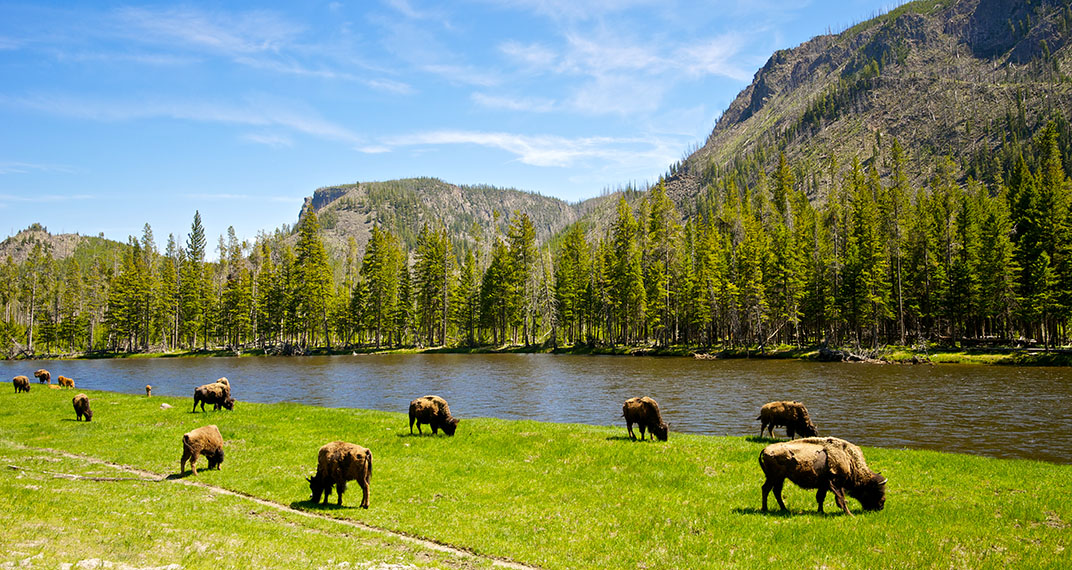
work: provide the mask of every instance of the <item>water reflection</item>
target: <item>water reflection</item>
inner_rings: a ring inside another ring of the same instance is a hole
[[[649,395],[658,400],[672,431],[721,435],[758,434],[758,408],[769,400],[796,399],[806,403],[821,435],[836,435],[864,445],[921,448],[1072,463],[1072,406],[1063,405],[1072,397],[1072,370],[1065,368],[1023,368],[970,366],[878,366],[854,364],[748,360],[703,361],[679,358],[591,356],[421,354],[286,358],[282,357],[68,361],[0,361],[0,375],[28,374],[40,366],[73,378],[81,388],[143,394],[145,384],[153,384],[154,395],[191,397],[194,386],[225,376],[231,380],[235,397],[240,401],[295,402],[319,406],[362,408],[405,412],[411,399],[428,393],[444,396],[457,417],[490,417],[624,426],[620,418],[622,401],[632,396]]]

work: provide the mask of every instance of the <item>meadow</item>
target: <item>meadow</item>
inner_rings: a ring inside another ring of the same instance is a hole
[[[1072,466],[905,449],[863,448],[870,467],[889,477],[886,510],[866,513],[850,498],[853,518],[840,514],[828,496],[825,516],[817,513],[814,493],[787,484],[784,495],[789,512],[761,512],[759,452],[771,439],[670,434],[669,442],[630,441],[623,426],[607,427],[463,417],[456,437],[410,435],[404,401],[397,412],[238,402],[233,412],[190,413],[191,399],[87,391],[95,414],[92,423],[76,422],[70,398],[79,391],[51,390],[34,382],[30,394],[0,393],[0,497],[9,508],[0,510],[0,562],[48,567],[94,557],[136,567],[178,564],[186,568],[377,566],[397,564],[442,567],[486,567],[497,559],[548,569],[584,568],[957,567],[1070,567]],[[374,452],[370,510],[359,509],[361,489],[352,482],[342,506],[310,504],[307,477],[315,468],[317,448],[336,439],[368,446]],[[221,469],[178,476],[182,433],[205,424],[217,424],[225,440],[226,458]],[[461,557],[429,549],[394,536],[266,507],[252,498],[459,548],[476,556]],[[146,479],[85,459],[92,458],[148,472]],[[218,493],[190,481],[234,491],[246,497]]]

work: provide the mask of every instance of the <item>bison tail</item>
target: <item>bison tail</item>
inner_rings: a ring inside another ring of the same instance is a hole
[[[366,456],[367,472],[370,476],[372,471],[372,454],[371,450],[366,449],[365,456]]]

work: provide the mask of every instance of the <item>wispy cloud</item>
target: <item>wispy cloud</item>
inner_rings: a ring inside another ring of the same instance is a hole
[[[62,202],[72,200],[89,200],[96,199],[96,196],[88,194],[44,194],[35,193],[26,196],[9,194],[0,194],[0,203],[7,202],[36,203],[49,203]]]
[[[182,195],[182,199],[201,201],[266,201],[278,203],[289,203],[300,202],[304,198],[299,196],[267,196],[247,194],[217,193],[191,193]]]
[[[649,5],[660,6],[665,4],[665,0],[593,0],[580,2],[575,0],[506,0],[495,2],[496,5],[509,7],[530,12],[556,20],[583,21],[598,19],[608,15],[629,10],[639,6]]]
[[[293,142],[290,137],[283,135],[271,133],[247,133],[241,137],[244,141],[267,146],[274,148],[285,148],[293,146]]]
[[[19,98],[0,96],[0,106],[18,107],[48,114],[98,121],[118,121],[160,119],[169,119],[263,127],[283,127],[302,134],[354,144],[360,143],[363,138],[350,130],[320,117],[312,110],[299,109],[300,104],[290,104],[264,97],[249,97],[241,103],[223,103],[211,101],[184,101],[162,99],[150,100],[100,100],[76,98],[62,95],[42,95]]]
[[[291,43],[302,32],[302,28],[270,12],[256,11],[238,13],[208,12],[192,8],[169,8],[157,10],[131,7],[119,10],[116,17],[143,41],[156,42],[172,45],[176,43],[225,54],[247,54],[276,51]]]
[[[536,97],[516,97],[496,96],[483,93],[473,93],[470,98],[477,104],[487,108],[512,111],[546,113],[555,110],[555,105],[553,100]]]
[[[588,160],[617,163],[626,163],[641,156],[663,155],[662,142],[644,138],[582,137],[572,138],[550,135],[527,135],[511,133],[456,130],[439,130],[385,138],[382,142],[383,147],[391,148],[421,146],[464,145],[474,145],[502,150],[515,156],[520,163],[542,167],[571,167]]]
[[[74,172],[74,169],[68,166],[51,164],[4,161],[0,161],[0,175],[7,174],[23,174],[37,172],[54,172],[69,173]]]

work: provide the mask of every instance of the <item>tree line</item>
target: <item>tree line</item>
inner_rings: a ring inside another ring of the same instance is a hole
[[[988,169],[997,175],[984,182],[961,176],[965,167],[943,157],[928,184],[912,186],[904,150],[897,141],[843,166],[831,157],[820,171],[804,171],[781,157],[774,171],[748,183],[731,174],[712,177],[705,190],[682,208],[670,199],[661,181],[645,193],[623,193],[608,224],[577,223],[548,243],[539,244],[530,217],[514,211],[505,230],[484,243],[465,240],[434,224],[419,228],[415,248],[407,250],[395,229],[376,224],[361,255],[351,237],[345,254],[328,256],[315,211],[307,210],[293,231],[259,235],[252,244],[238,240],[232,227],[218,241],[216,261],[206,259],[207,238],[198,213],[182,243],[173,234],[160,252],[149,226],[120,247],[58,258],[40,241],[21,263],[9,257],[0,267],[0,347],[8,354],[261,349],[271,353],[302,353],[315,348],[512,345],[586,345],[749,347],[780,344],[872,347],[926,342],[1067,345],[1072,305],[1072,191],[1066,169],[1067,139],[1052,122],[1013,162]]]

